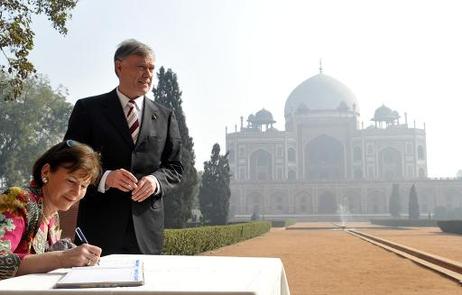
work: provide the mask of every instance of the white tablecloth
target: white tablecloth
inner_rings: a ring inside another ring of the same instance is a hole
[[[279,258],[224,257],[216,256],[172,256],[164,255],[160,256],[146,255],[110,255],[101,258],[105,260],[131,258],[139,258],[144,261],[145,277],[145,285],[137,287],[102,288],[76,289],[53,289],[54,284],[64,275],[65,271],[61,270],[45,274],[33,274],[0,281],[0,294],[78,294],[87,293],[100,295],[105,294],[167,294],[171,295],[198,294],[205,294],[209,295],[220,294],[235,295],[239,294],[270,295],[289,295],[290,293],[283,265]]]

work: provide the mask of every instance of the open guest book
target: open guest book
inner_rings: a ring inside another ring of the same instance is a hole
[[[125,260],[105,261],[101,261],[100,265],[85,267],[74,267],[55,284],[54,288],[94,288],[117,287],[139,286],[144,284],[144,273],[143,262],[139,259],[123,259]]]

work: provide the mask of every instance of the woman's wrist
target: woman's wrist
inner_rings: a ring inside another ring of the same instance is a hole
[[[48,252],[51,254],[53,254],[55,262],[56,268],[65,268],[66,266],[65,251],[67,250],[64,250],[60,251]]]

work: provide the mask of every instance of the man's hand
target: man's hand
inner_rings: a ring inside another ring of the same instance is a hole
[[[135,201],[139,202],[143,201],[151,195],[155,193],[157,189],[157,184],[153,176],[147,175],[149,176],[144,176],[138,183],[138,187],[134,190],[132,192],[132,200]]]
[[[136,177],[130,172],[126,170],[121,168],[121,169],[114,170],[109,173],[106,180],[106,187],[111,188],[116,188],[122,191],[127,192],[135,190],[138,188],[138,184],[137,186],[138,181]]]

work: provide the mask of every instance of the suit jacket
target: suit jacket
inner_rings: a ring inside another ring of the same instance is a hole
[[[177,123],[173,111],[145,98],[140,130],[135,146],[130,135],[127,121],[115,89],[110,92],[102,95],[81,99],[77,101],[71,114],[65,139],[73,139],[89,145],[96,151],[101,153],[103,171],[123,168],[134,174],[138,179],[147,175],[155,175],[160,185],[160,194],[150,196],[142,202],[135,202],[131,200],[131,193],[126,193],[116,189],[110,189],[103,194],[98,192],[95,187],[90,187],[86,195],[80,202],[77,223],[85,233],[89,242],[101,247],[104,253],[112,253],[111,249],[116,249],[123,243],[128,222],[133,222],[138,245],[143,254],[160,254],[163,244],[164,215],[163,198],[181,179],[183,168],[180,161],[181,141]]]

